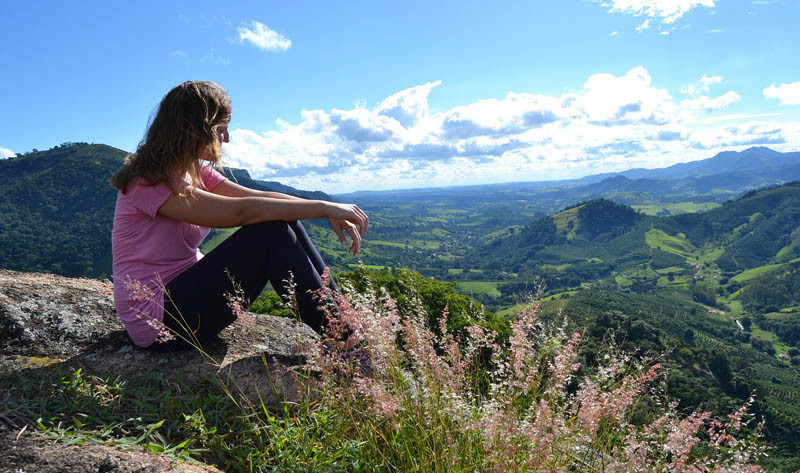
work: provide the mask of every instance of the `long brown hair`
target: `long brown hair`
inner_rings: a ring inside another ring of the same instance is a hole
[[[170,90],[161,101],[155,116],[151,120],[144,138],[139,144],[135,153],[126,157],[123,168],[111,178],[110,185],[126,194],[131,181],[140,176],[150,185],[167,184],[175,195],[182,195],[182,187],[175,180],[182,178],[188,173],[193,187],[203,186],[199,177],[200,169],[199,154],[206,146],[211,164],[218,165],[220,161],[220,141],[217,137],[219,130],[226,126],[231,116],[231,103],[228,94],[215,82],[187,81]]]

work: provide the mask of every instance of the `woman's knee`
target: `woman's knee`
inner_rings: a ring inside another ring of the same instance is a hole
[[[297,241],[297,237],[294,231],[291,227],[288,222],[280,221],[269,221],[248,225],[241,229],[257,234],[259,243],[271,247],[282,247],[295,245]]]

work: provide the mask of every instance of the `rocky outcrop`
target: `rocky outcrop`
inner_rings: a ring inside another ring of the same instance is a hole
[[[219,469],[206,465],[191,464],[162,457],[143,451],[127,451],[104,445],[94,444],[78,446],[67,446],[32,435],[22,435],[18,438],[14,436],[0,437],[0,449],[3,453],[0,459],[0,473],[181,473],[223,473]]]
[[[0,270],[0,386],[6,385],[14,372],[31,373],[62,368],[73,370],[79,368],[86,374],[135,380],[156,370],[166,378],[183,379],[192,374],[217,376],[228,386],[252,400],[261,399],[267,404],[293,399],[309,385],[309,372],[304,365],[312,355],[319,336],[307,326],[292,319],[260,315],[255,315],[256,325],[235,324],[222,332],[218,339],[206,344],[202,350],[162,353],[138,348],[130,342],[114,310],[112,284],[107,281],[67,278],[48,274],[20,273]],[[26,456],[15,456],[15,466],[30,460],[29,467],[11,466],[10,456],[0,457],[0,473],[7,471],[103,471],[100,466],[78,469],[48,470],[46,464],[69,450],[34,436],[15,437],[26,420],[3,414],[3,387],[0,391],[0,442],[0,450],[11,451],[27,441],[25,450],[36,453]],[[139,454],[163,462],[157,466],[154,460],[138,458],[153,467],[135,469],[126,467],[127,455],[106,452],[117,467],[111,471],[217,471],[212,470],[173,469],[175,464],[143,451]],[[99,459],[105,452],[92,447],[92,458]],[[88,450],[79,450],[76,456],[88,455]],[[27,444],[40,442],[34,449]]]

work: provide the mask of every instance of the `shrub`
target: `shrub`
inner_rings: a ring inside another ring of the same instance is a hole
[[[353,439],[364,441],[360,452],[385,471],[650,471],[759,471],[755,463],[763,453],[750,436],[740,441],[749,402],[723,423],[698,410],[687,417],[678,416],[675,404],[665,404],[660,413],[638,414],[639,424],[633,421],[634,406],[659,375],[660,364],[648,365],[609,349],[589,375],[578,378],[580,333],[568,334],[537,319],[538,305],[531,305],[513,324],[508,346],[498,346],[496,334],[481,325],[468,326],[464,338],[447,329],[447,309],[439,320],[438,333],[428,327],[423,309],[402,318],[394,302],[384,291],[382,296],[354,293],[337,294],[325,291],[324,297],[334,302],[326,306],[330,340],[322,344],[317,361],[322,372],[325,408],[351,417]]]

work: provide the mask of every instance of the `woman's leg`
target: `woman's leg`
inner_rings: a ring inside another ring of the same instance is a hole
[[[173,330],[182,331],[181,326],[188,327],[192,333],[182,335],[192,340],[204,341],[214,336],[234,321],[236,316],[228,305],[227,295],[235,294],[234,283],[240,286],[248,302],[252,302],[261,292],[268,282],[283,296],[286,292],[285,283],[291,271],[296,288],[297,305],[301,318],[317,332],[321,332],[323,324],[323,314],[309,292],[322,288],[321,274],[325,265],[301,223],[272,221],[242,227],[207,255],[167,284],[168,295],[165,299],[165,324]],[[177,339],[152,348],[182,349],[190,346]]]

